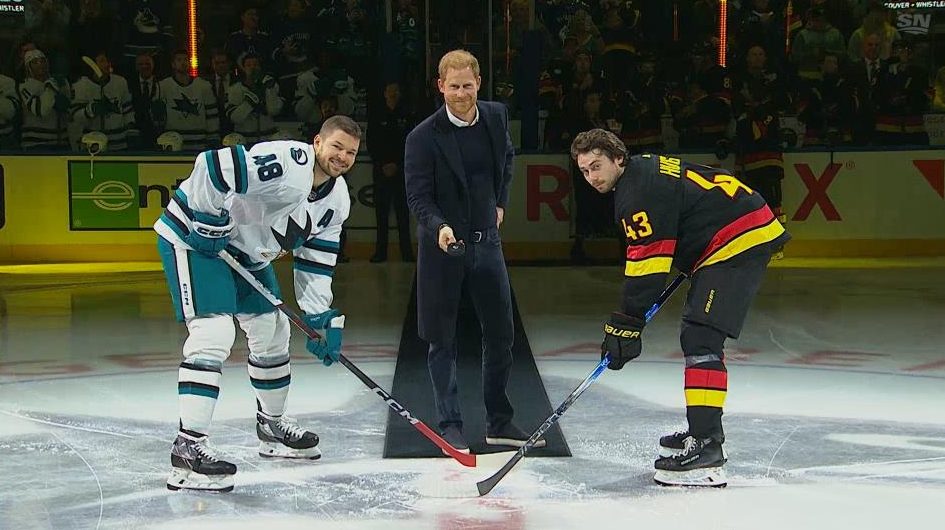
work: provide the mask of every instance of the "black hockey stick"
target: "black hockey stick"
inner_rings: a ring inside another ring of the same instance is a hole
[[[603,372],[610,363],[610,356],[606,355],[596,367],[558,407],[529,438],[521,448],[493,475],[477,483],[477,488],[480,496],[486,495],[498,484],[538,441],[541,437],[564,413],[580,396]],[[685,273],[680,273],[665,289],[656,302],[645,315],[645,321],[649,321],[686,278]]]
[[[463,465],[469,467],[476,467],[476,455],[460,452],[420,420],[416,418],[405,408],[348,359],[343,355],[339,355],[339,362],[356,376],[373,392],[380,396],[390,408],[416,428],[422,434],[450,456]],[[261,283],[226,251],[221,251],[219,256],[275,307],[286,315],[289,319],[293,323],[311,339],[318,340],[322,337],[303,321],[299,315],[290,308]]]

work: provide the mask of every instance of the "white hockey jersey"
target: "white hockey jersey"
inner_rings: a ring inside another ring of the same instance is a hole
[[[14,129],[14,124],[20,109],[20,102],[17,94],[14,80],[4,75],[0,75],[0,147],[4,147],[6,142],[11,140]]]
[[[67,80],[58,81],[51,78],[44,81],[33,78],[27,78],[18,86],[23,115],[21,134],[21,144],[24,149],[47,149],[68,147],[67,127],[68,123],[68,107],[71,100],[71,87]],[[56,109],[57,95],[65,103]]]
[[[243,82],[232,84],[229,90],[226,105],[226,111],[229,118],[232,122],[234,131],[241,134],[245,137],[248,144],[253,144],[276,132],[274,117],[280,113],[283,107],[284,101],[279,95],[279,89],[277,85],[264,90],[264,101],[257,101],[261,98],[248,87]]]
[[[191,231],[194,210],[214,215],[227,211],[235,225],[227,250],[251,270],[258,270],[288,252],[293,254],[296,296],[300,307],[307,315],[325,312],[332,303],[331,281],[339,252],[341,228],[350,211],[350,197],[344,177],[330,179],[317,189],[312,188],[315,155],[313,145],[294,141],[272,141],[257,144],[247,151],[241,146],[203,152],[197,157],[190,177],[180,184],[164,213],[154,225],[155,231],[174,245],[189,248],[183,239]]]
[[[159,84],[160,98],[166,106],[166,122],[163,131],[175,131],[183,136],[185,150],[202,150],[219,144],[219,120],[217,102],[210,83],[201,78],[195,78],[186,86],[180,84],[171,76],[162,80]]]
[[[107,83],[102,85],[84,76],[74,84],[75,93],[71,108],[73,121],[82,125],[82,133],[94,131],[103,132],[108,139],[108,151],[118,151],[127,149],[127,136],[137,136],[131,95],[125,78],[116,74],[111,74]]]

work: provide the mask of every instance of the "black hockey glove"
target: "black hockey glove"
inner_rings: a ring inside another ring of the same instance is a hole
[[[601,348],[601,360],[609,352],[611,359],[608,369],[619,370],[627,363],[640,355],[642,346],[641,339],[641,333],[645,323],[642,319],[620,313],[614,312],[604,326],[605,335]]]

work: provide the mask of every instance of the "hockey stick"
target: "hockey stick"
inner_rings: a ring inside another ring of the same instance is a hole
[[[596,367],[558,407],[530,437],[520,449],[506,462],[504,466],[491,476],[477,483],[479,496],[486,495],[498,484],[538,441],[541,437],[564,413],[596,379],[600,376],[610,363],[611,360],[609,354],[600,361]],[[645,315],[646,323],[650,320],[687,277],[684,273],[680,273],[665,289],[658,299]]]
[[[339,355],[339,362],[356,376],[373,392],[380,396],[391,409],[410,423],[422,434],[450,456],[463,465],[469,467],[476,467],[476,455],[463,453],[455,448],[421,421],[413,416],[407,409],[400,404],[387,392],[377,385],[374,381],[343,355]],[[287,316],[289,320],[310,338],[317,341],[322,337],[303,321],[299,315],[291,309],[260,282],[230,254],[222,250],[219,255],[229,266],[241,276],[276,308]]]

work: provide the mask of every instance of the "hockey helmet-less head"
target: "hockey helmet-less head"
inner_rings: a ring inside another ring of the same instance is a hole
[[[183,147],[183,139],[179,132],[169,131],[161,134],[156,141],[157,145],[164,151],[170,151],[174,152],[181,151]]]

